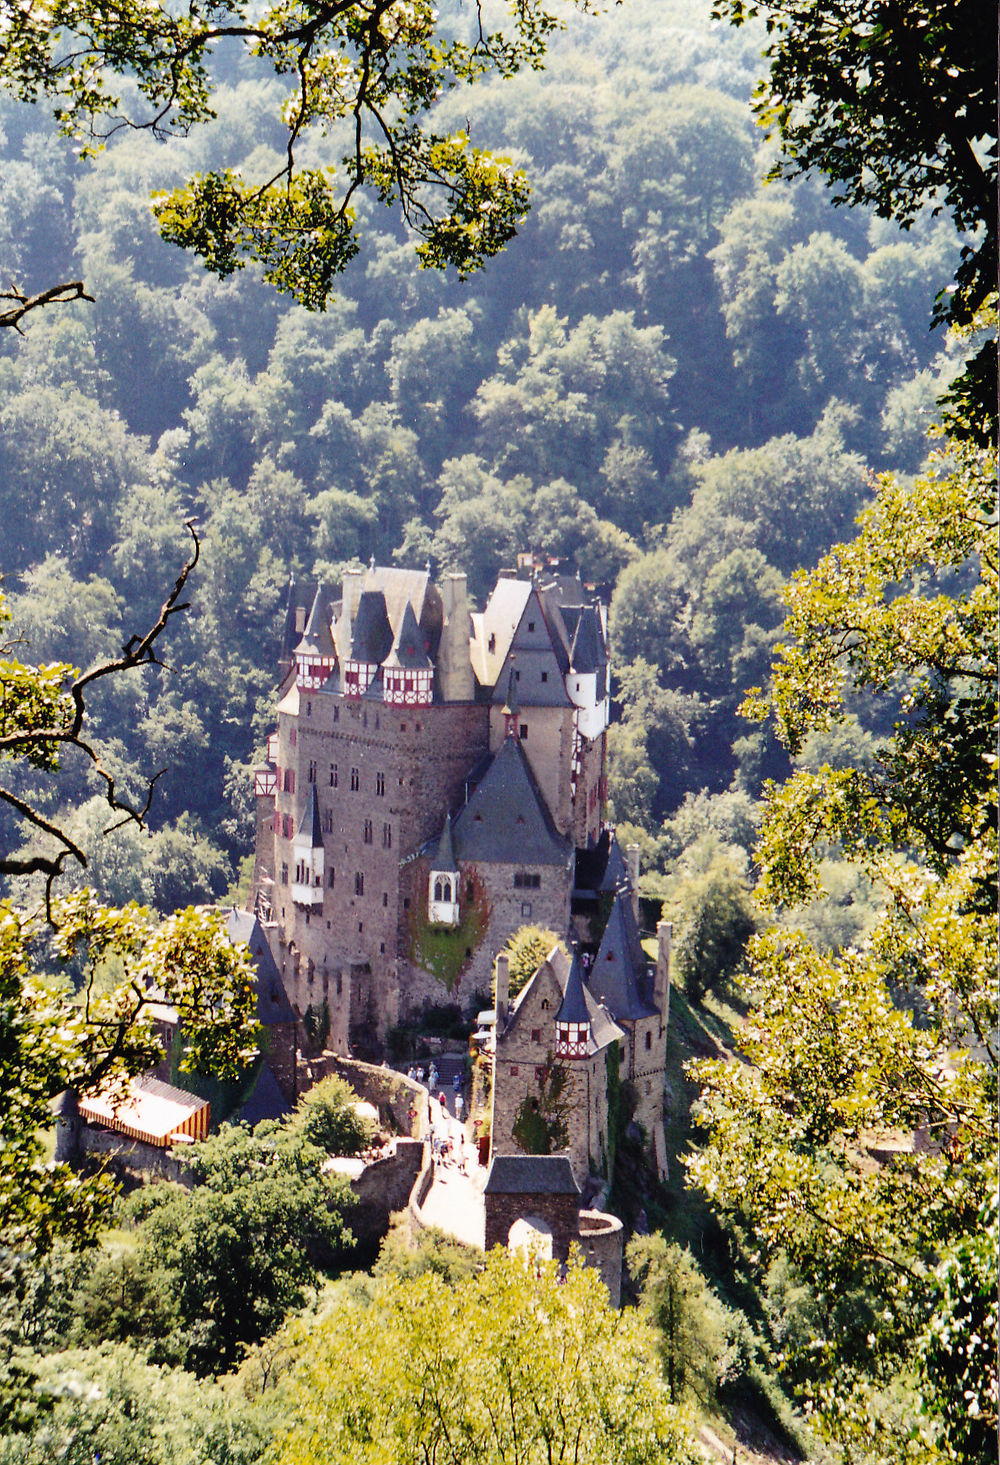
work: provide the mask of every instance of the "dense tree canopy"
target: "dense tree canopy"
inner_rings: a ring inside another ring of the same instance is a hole
[[[742,0],[715,0],[713,11],[739,25],[760,15],[767,25],[769,74],[757,87],[755,106],[759,121],[780,144],[781,154],[771,176],[792,177],[814,168],[828,177],[837,203],[866,206],[908,228],[923,209],[946,210],[967,238],[952,278],[939,281],[935,318],[967,326],[996,287],[997,268],[995,11],[985,0],[924,0],[902,6],[894,0],[792,0],[779,4]],[[987,341],[967,368],[963,395],[975,402],[976,434],[995,437],[997,354]]]

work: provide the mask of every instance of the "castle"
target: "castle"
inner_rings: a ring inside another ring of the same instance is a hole
[[[628,1082],[628,1107],[645,1129],[664,1168],[662,1112],[669,991],[669,934],[662,927],[656,964],[648,964],[639,939],[637,850],[626,860],[604,821],[609,667],[605,608],[587,597],[578,580],[538,566],[501,574],[481,613],[471,610],[463,574],[447,574],[440,589],[425,572],[372,566],[346,572],[338,600],[321,585],[290,590],[275,733],[269,739],[267,765],[255,771],[258,814],[253,905],[295,1011],[332,1051],[379,1058],[391,1027],[442,1001],[493,1007],[493,1154],[566,1152],[580,1184],[594,1168],[608,1173],[615,1095]],[[496,1001],[491,996],[495,959],[510,937],[526,923],[550,929],[572,941],[575,956],[553,952],[510,1004],[504,959],[497,961]]]
[[[267,765],[254,772],[258,814],[253,902],[291,1000],[301,1018],[322,1012],[327,1044],[335,1051],[378,1055],[388,1030],[429,1004],[490,994],[493,954],[525,922],[568,931],[581,856],[601,850],[608,709],[606,610],[587,598],[578,580],[555,573],[502,573],[482,612],[471,611],[463,574],[447,574],[439,589],[428,572],[374,567],[345,571],[340,598],[330,598],[322,585],[290,593],[275,734],[269,740]]]

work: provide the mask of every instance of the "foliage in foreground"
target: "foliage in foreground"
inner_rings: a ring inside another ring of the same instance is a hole
[[[45,1165],[40,1133],[51,1121],[49,1105],[65,1089],[86,1093],[154,1066],[163,1055],[148,1016],[152,1003],[165,1000],[175,1006],[186,1041],[184,1067],[232,1077],[255,1051],[255,978],[247,953],[233,946],[216,911],[185,909],[159,924],[141,907],[107,908],[85,890],[53,904],[54,931],[43,919],[0,906],[0,1087],[5,1095],[0,1125],[0,1234],[5,1244],[46,1250],[59,1235],[87,1242],[107,1211],[113,1191],[104,1176],[81,1179],[63,1165]],[[80,989],[74,992],[59,968],[75,973]],[[110,982],[103,980],[110,969],[118,974]]]
[[[288,1425],[277,1450],[280,1465],[369,1465],[390,1460],[396,1465],[537,1465],[570,1458],[582,1465],[641,1465],[647,1462],[693,1462],[696,1457],[685,1437],[683,1416],[670,1404],[657,1367],[653,1334],[636,1313],[612,1311],[599,1275],[573,1261],[563,1282],[553,1264],[527,1262],[495,1249],[478,1276],[453,1288],[432,1272],[409,1279],[379,1278],[367,1299],[346,1296],[320,1324],[292,1333],[299,1360],[281,1386]]]
[[[752,945],[753,1010],[742,1040],[746,1063],[696,1063],[708,1143],[689,1163],[689,1172],[713,1204],[752,1237],[762,1267],[783,1256],[812,1287],[811,1317],[798,1346],[789,1334],[784,1362],[824,1429],[849,1449],[874,1450],[879,1459],[985,1459],[997,1426],[996,1291],[975,1236],[996,1235],[996,820],[994,782],[996,554],[992,499],[996,460],[970,443],[952,443],[935,457],[930,474],[911,490],[886,477],[855,541],[834,551],[789,591],[790,614],[768,704],[793,751],[809,732],[842,723],[858,693],[877,696],[896,712],[895,726],[865,766],[803,770],[770,796],[758,851],[762,872],[759,896],[772,907],[795,906],[818,890],[822,856],[832,844],[887,893],[885,908],[863,947],[830,955],[793,930],[772,931]]]

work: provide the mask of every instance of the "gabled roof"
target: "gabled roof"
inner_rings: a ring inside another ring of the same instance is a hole
[[[304,844],[314,849],[323,848],[322,832],[316,784],[309,784],[310,795],[299,827],[295,835],[293,843],[300,846]]]
[[[522,1016],[522,1009],[528,1010],[528,995],[538,981],[552,980],[560,995],[561,1005],[553,1021],[567,1023],[590,1024],[586,1047],[587,1055],[596,1054],[625,1034],[586,985],[578,959],[568,957],[561,948],[555,947],[541,964],[517,997],[505,1026],[497,1035],[498,1052],[507,1040],[517,1032]],[[567,1012],[579,1015],[566,1016]]]
[[[588,984],[595,995],[617,1020],[633,1021],[640,1018],[655,1016],[658,1011],[645,996],[647,964],[629,895],[621,890],[616,895],[596,958],[588,974]]]
[[[470,655],[476,676],[481,686],[494,686],[499,676],[526,603],[532,591],[532,582],[501,574],[482,613],[472,613],[473,637],[470,646]],[[493,649],[489,649],[492,637]]]
[[[357,611],[351,631],[351,643],[350,660],[371,664],[381,664],[392,647],[393,636],[383,591],[366,589],[361,592]]]
[[[483,1194],[510,1194],[519,1195],[556,1194],[581,1195],[580,1188],[575,1178],[570,1161],[567,1155],[545,1156],[495,1155],[492,1159]]]
[[[524,865],[566,865],[571,855],[571,841],[557,832],[524,753],[516,738],[509,737],[504,740],[483,777],[453,822],[454,850],[460,862],[494,862]]]
[[[398,627],[393,645],[383,664],[387,666],[409,669],[425,669],[433,667],[433,663],[425,645],[425,638],[417,623],[411,604],[407,601]]]

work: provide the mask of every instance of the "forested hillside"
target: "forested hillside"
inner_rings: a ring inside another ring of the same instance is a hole
[[[110,766],[135,793],[161,768],[148,836],[128,827],[100,840],[107,819],[81,761],[36,795],[50,814],[60,808],[91,858],[89,877],[110,901],[139,897],[165,909],[226,890],[252,830],[248,770],[269,724],[278,630],[289,576],[334,579],[352,558],[463,567],[477,596],[522,548],[576,557],[585,576],[613,590],[613,635],[622,719],[611,763],[614,814],[641,830],[647,861],[665,867],[699,828],[746,846],[762,779],[787,767],[777,746],[736,716],[742,690],[766,677],[787,577],[845,536],[870,493],[869,468],[916,469],[935,395],[953,369],[942,334],[928,332],[931,282],[947,282],[957,247],[950,225],[927,217],[905,234],[859,210],[834,209],[818,183],[761,185],[767,160],[747,105],[759,61],[760,32],[723,28],[689,0],[636,0],[602,18],[575,16],[554,43],[546,70],[440,102],[444,119],[507,151],[532,179],[532,211],[520,235],[487,271],[467,282],[418,268],[393,214],[366,204],[367,242],[324,315],[291,306],[246,271],[221,282],[158,237],[149,192],[224,160],[258,166],[279,144],[276,83],[227,73],[214,125],[184,143],[124,132],[92,163],[78,163],[41,110],[1,101],[0,248],[6,271],[27,288],[82,277],[96,300],[35,313],[25,337],[0,341],[0,559],[24,659],[90,663],[153,618],[188,549],[183,520],[194,517],[203,543],[189,613],[174,623],[164,669],[130,674],[92,699]],[[7,818],[6,847],[22,838]]]

